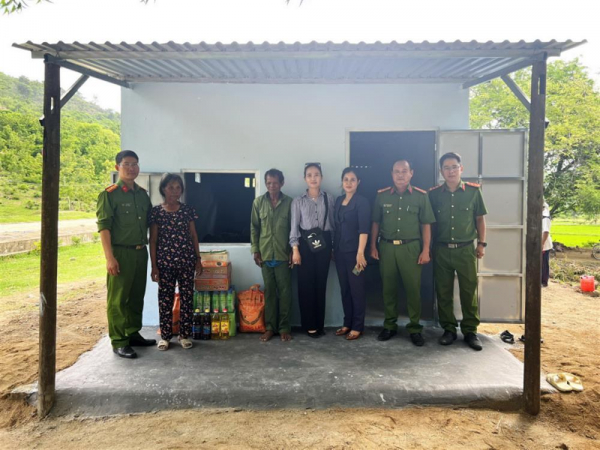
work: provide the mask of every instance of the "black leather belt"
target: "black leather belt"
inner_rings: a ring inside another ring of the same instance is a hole
[[[392,240],[381,237],[380,240],[385,242],[390,243],[394,245],[404,245],[410,243],[414,241],[418,241],[420,239],[412,239],[396,240]]]
[[[114,245],[113,243],[113,247],[125,248],[126,249],[138,250],[145,249],[146,247],[146,245]]]
[[[469,241],[467,242],[456,243],[452,243],[438,242],[436,245],[452,249],[460,248],[465,247],[471,245],[473,245],[473,241]]]

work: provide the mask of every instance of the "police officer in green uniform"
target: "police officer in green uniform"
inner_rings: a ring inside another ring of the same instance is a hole
[[[482,345],[476,334],[479,323],[477,292],[477,259],[484,257],[486,244],[485,240],[486,228],[484,216],[487,212],[479,185],[462,181],[461,176],[463,169],[460,156],[456,153],[446,153],[440,159],[440,171],[446,183],[430,190],[429,195],[436,219],[434,235],[434,276],[437,296],[439,320],[444,332],[438,341],[442,345],[451,345],[457,338],[456,332],[458,324],[453,311],[454,278],[456,273],[458,278],[462,313],[462,319],[460,325],[466,343],[475,350],[482,350]],[[474,239],[478,240],[475,248]]]
[[[384,326],[377,339],[381,341],[387,341],[397,333],[398,299],[397,285],[399,273],[406,291],[409,320],[407,327],[412,342],[417,346],[425,345],[421,332],[423,327],[420,323],[421,311],[421,270],[423,264],[427,264],[430,260],[431,223],[436,221],[426,192],[410,185],[410,181],[414,173],[409,162],[405,160],[399,160],[393,164],[392,175],[394,186],[378,191],[372,214],[371,245],[371,257],[380,260],[380,271],[382,280],[385,315]],[[377,246],[377,236],[379,236],[379,250]]]
[[[142,313],[146,284],[148,256],[147,248],[148,238],[147,214],[151,207],[148,193],[134,182],[139,173],[139,159],[136,153],[128,149],[117,154],[115,168],[120,176],[118,182],[105,189],[98,197],[97,209],[98,229],[106,260],[107,274],[107,310],[109,334],[114,353],[123,358],[134,358],[138,356],[132,346],[152,346],[157,342],[152,339],[145,339],[138,333],[142,326]]]

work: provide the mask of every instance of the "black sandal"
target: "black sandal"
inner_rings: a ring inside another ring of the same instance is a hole
[[[519,338],[519,342],[520,341],[524,343],[525,343],[525,335],[523,335]],[[544,343],[544,339],[542,337],[540,340],[540,343]]]
[[[515,335],[511,334],[508,330],[506,330],[500,334],[500,337],[502,341],[509,344],[513,344],[515,343],[514,336]]]

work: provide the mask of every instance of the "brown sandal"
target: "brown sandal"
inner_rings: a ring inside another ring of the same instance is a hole
[[[361,332],[356,332],[352,331],[346,336],[346,340],[354,340],[358,339],[361,335]]]
[[[348,334],[351,330],[352,329],[345,327],[339,328],[341,329],[336,330],[335,335],[338,336],[342,336]]]

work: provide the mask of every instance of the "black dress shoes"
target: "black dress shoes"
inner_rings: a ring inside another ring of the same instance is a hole
[[[443,334],[438,340],[439,344],[444,345],[451,345],[457,338],[457,334],[446,330]]]
[[[481,341],[480,341],[475,333],[467,333],[464,337],[464,339],[468,346],[477,351],[481,351],[483,347]]]
[[[130,338],[130,346],[138,346],[143,347],[152,346],[156,345],[156,340],[154,339],[146,339],[141,336],[137,336],[139,337],[134,337]]]
[[[117,348],[113,348],[113,352],[119,356],[125,358],[132,359],[137,357],[137,354],[134,349],[130,346],[125,346],[123,347]]]
[[[383,329],[379,334],[377,338],[378,341],[386,341],[388,340],[397,334],[397,331],[393,330],[385,329]]]
[[[413,344],[416,346],[420,347],[424,345],[425,343],[424,339],[421,334],[422,333],[412,333],[411,335],[410,333],[410,338]]]

